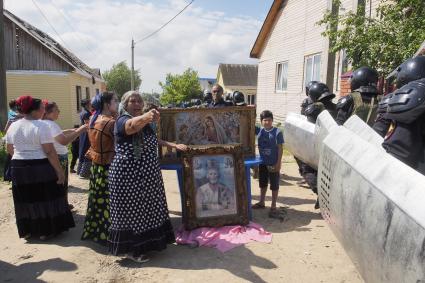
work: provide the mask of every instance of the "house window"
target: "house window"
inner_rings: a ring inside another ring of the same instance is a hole
[[[88,87],[86,87],[86,96],[85,94],[86,99],[90,99],[90,88]]]
[[[304,76],[304,85],[303,89],[311,81],[320,81],[320,76],[321,58],[321,54],[315,54],[313,55],[307,56],[305,57]]]
[[[247,104],[250,105],[255,105],[255,95],[248,95],[247,98]]]
[[[288,68],[288,62],[279,62],[281,63],[277,63],[276,70],[276,92],[280,91],[285,91],[287,90],[287,86]]]
[[[81,103],[82,97],[81,86],[76,86],[76,100],[77,108],[77,112],[80,112],[81,110]]]

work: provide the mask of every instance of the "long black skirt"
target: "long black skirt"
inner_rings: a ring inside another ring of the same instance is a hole
[[[12,160],[11,165],[12,187],[15,210],[15,214],[19,237],[24,237],[30,234],[32,236],[45,236],[56,235],[75,226],[73,217],[66,200],[66,190],[64,186],[56,184],[57,179],[55,171],[47,159],[38,159],[36,160]]]

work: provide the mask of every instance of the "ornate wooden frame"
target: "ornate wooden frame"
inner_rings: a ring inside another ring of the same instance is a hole
[[[231,106],[233,107],[213,108],[194,108],[180,109],[176,108],[168,109],[160,109],[161,118],[157,130],[159,139],[172,142],[177,142],[175,125],[176,127],[176,115],[182,113],[207,113],[215,113],[236,112],[240,113],[241,121],[241,125],[239,125],[239,131],[241,132],[240,141],[242,145],[244,157],[255,157],[255,128],[256,110],[254,106]],[[163,164],[177,163],[181,161],[181,157],[182,153],[178,153],[173,149],[169,157],[167,154],[167,147],[164,146],[159,148],[159,154],[160,162]]]
[[[190,147],[188,151],[183,154],[184,178],[184,195],[183,222],[186,229],[190,230],[199,227],[216,227],[228,225],[237,225],[235,224],[246,225],[249,223],[246,183],[244,163],[242,147],[239,143],[238,145],[214,145]],[[194,156],[200,156],[223,155],[223,154],[232,155],[234,163],[234,171],[237,214],[231,215],[225,215],[219,216],[198,218],[196,215],[196,190],[192,165]]]

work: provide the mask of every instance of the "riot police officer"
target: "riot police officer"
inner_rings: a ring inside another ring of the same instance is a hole
[[[246,106],[247,104],[245,102],[245,97],[243,93],[239,91],[234,91],[232,95],[233,105],[238,106]]]
[[[319,114],[324,110],[327,109],[334,118],[336,110],[336,105],[331,100],[336,96],[330,92],[328,87],[325,83],[317,82],[311,85],[309,89],[309,97],[313,103],[308,106],[305,110],[305,114],[310,122],[315,123]]]
[[[364,121],[370,125],[373,125],[376,117],[377,109],[377,99],[378,93],[377,84],[379,76],[377,71],[369,67],[361,67],[352,72],[350,83],[351,89],[352,92],[346,96],[340,98],[337,104],[337,111],[336,122],[341,125],[352,115],[357,115]]]
[[[388,95],[386,118],[391,120],[391,124],[382,145],[386,151],[412,168],[425,175],[425,85],[425,78],[410,82],[399,89]]]
[[[409,59],[404,62],[397,68],[396,81],[395,81],[397,88],[400,88],[408,83],[425,77],[425,56],[417,56]],[[380,101],[377,111],[377,116],[373,129],[384,138],[391,124],[391,120],[386,117],[386,113],[388,104],[388,100],[389,94]]]
[[[210,90],[206,89],[204,91],[203,100],[203,104],[204,106],[208,106],[212,101],[212,94]]]
[[[301,106],[301,115],[305,115],[305,110],[309,104],[313,103],[309,96],[309,90],[312,85],[313,84],[318,82],[316,81],[310,81],[305,87],[305,92],[307,97],[302,101]]]

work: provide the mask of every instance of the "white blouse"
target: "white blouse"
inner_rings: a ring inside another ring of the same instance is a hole
[[[43,120],[48,126],[50,130],[52,137],[54,138],[60,135],[61,134],[63,134],[63,132],[59,125],[55,122],[50,120]],[[68,154],[68,148],[65,146],[59,143],[54,139],[54,146],[58,155],[64,155]]]
[[[11,125],[7,132],[6,137],[6,143],[13,145],[14,149],[14,154],[12,159],[24,160],[35,159],[43,159],[47,157],[42,148],[41,144],[53,143],[54,141],[49,128],[46,123],[40,120],[30,120],[23,118],[11,124]]]

